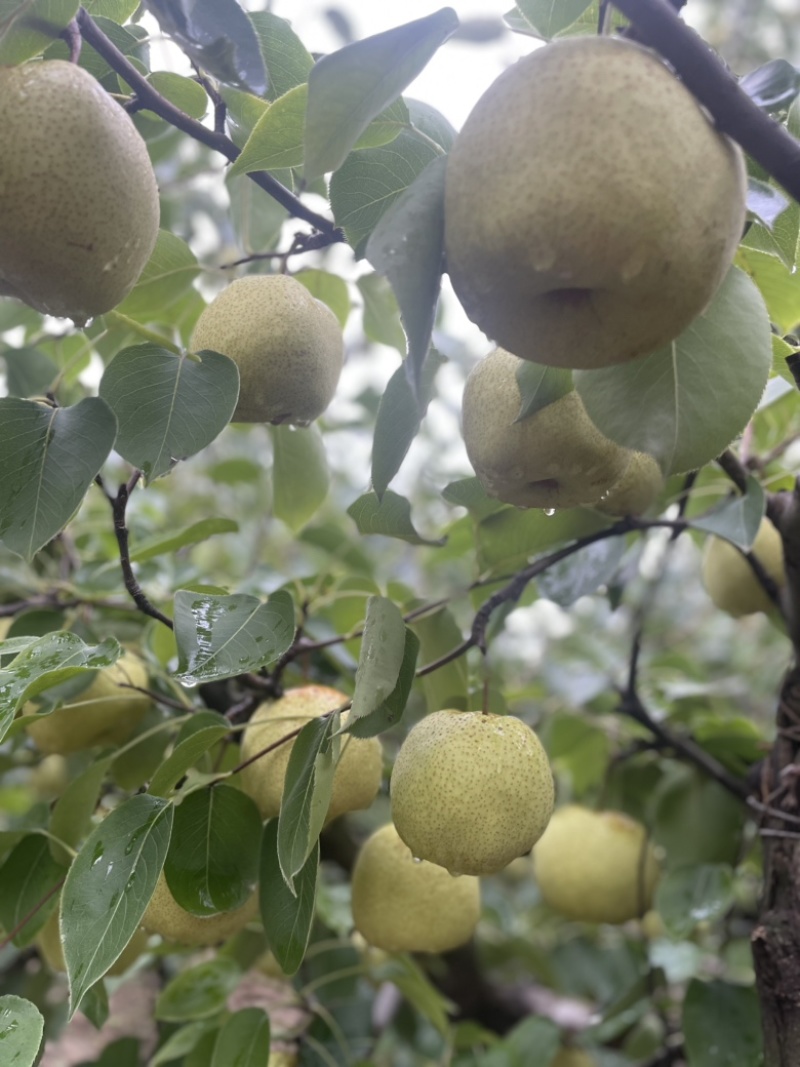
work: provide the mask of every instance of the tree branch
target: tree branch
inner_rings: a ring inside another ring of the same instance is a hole
[[[223,155],[232,163],[242,152],[225,134],[213,131],[184,113],[155,90],[126,57],[103,32],[85,9],[81,7],[76,17],[83,39],[95,49],[109,65],[134,91],[142,106],[154,112],[175,127],[201,143]],[[265,171],[250,172],[248,177],[277,201],[293,216],[304,220],[329,237],[329,244],[345,240],[342,231],[329,219],[313,211],[289,190]]]
[[[108,493],[99,475],[95,480],[111,505],[114,525],[114,532],[117,540],[124,583],[128,592],[141,612],[161,622],[172,630],[174,625],[171,619],[162,613],[149,601],[134,574],[129,552],[129,533],[126,523],[126,511],[129,498],[141,476],[141,471],[136,471],[127,483],[121,484],[115,497]]]
[[[738,142],[746,152],[783,186],[795,200],[800,200],[800,143],[781,125],[760,109],[739,86],[737,81],[703,39],[684,23],[666,0],[613,0],[614,6],[632,21],[638,40],[656,50],[669,61],[687,87],[710,113],[719,129]]]

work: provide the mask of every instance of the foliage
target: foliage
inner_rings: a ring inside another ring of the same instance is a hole
[[[763,850],[744,801],[775,732],[772,710],[793,637],[779,613],[734,621],[716,611],[699,585],[700,549],[712,534],[748,550],[766,509],[779,518],[798,473],[796,359],[800,288],[796,267],[800,214],[762,168],[752,163],[751,217],[731,276],[695,328],[677,339],[668,375],[646,356],[638,380],[628,366],[574,375],[591,417],[619,444],[655,453],[668,480],[648,517],[613,520],[591,508],[525,512],[488,497],[472,475],[456,431],[458,394],[477,355],[447,295],[440,305],[443,169],[455,133],[442,114],[402,93],[459,26],[450,7],[314,60],[289,23],[268,12],[246,14],[235,0],[182,4],[93,0],[77,15],[74,1],[0,2],[0,63],[60,57],[81,33],[80,63],[124,103],[149,148],[161,191],[162,233],[143,275],[121,305],[78,331],[5,298],[0,305],[0,622],[11,621],[0,645],[0,916],[0,1060],[27,1067],[79,1009],[102,1034],[110,1006],[146,974],[161,985],[146,1025],[85,1062],[267,1067],[270,1044],[309,1065],[548,1067],[564,1040],[586,1049],[601,1067],[670,1063],[664,1051],[683,1048],[690,1067],[760,1063],[759,1005],[750,950]],[[623,811],[644,823],[664,862],[654,913],[618,928],[565,921],[543,902],[526,857],[483,881],[483,916],[474,945],[441,958],[372,951],[352,929],[349,877],[357,844],[389,818],[388,780],[394,756],[413,722],[444,707],[514,713],[537,730],[555,771],[559,800]],[[347,326],[348,360],[335,403],[312,428],[231,424],[239,377],[226,356],[185,351],[199,313],[229,279],[272,269],[289,270]],[[24,730],[19,710],[47,712],[79,694],[126,646],[146,660],[152,709],[123,744],[43,757]],[[286,688],[318,683],[343,691],[348,702],[295,732],[280,818],[263,825],[240,784],[239,734],[257,706]],[[122,983],[108,974],[139,926],[162,871],[177,903],[198,919],[244,905],[258,885],[260,920],[201,955],[156,939]],[[351,736],[382,738],[386,762],[384,787],[372,808],[323,825],[335,766]],[[505,18],[516,32],[544,38],[593,30],[597,4],[520,2]],[[744,86],[759,105],[797,130],[799,78],[777,61]],[[201,71],[196,78],[151,68],[148,39],[155,22]],[[51,973],[31,948],[58,901],[67,978]],[[531,369],[521,385],[526,416],[570,388]],[[770,381],[742,437],[730,446],[729,422],[744,424],[771,359]]]

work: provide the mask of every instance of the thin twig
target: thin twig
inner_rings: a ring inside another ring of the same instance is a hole
[[[218,152],[232,162],[241,154],[241,150],[226,135],[213,131],[184,113],[155,90],[100,28],[85,9],[81,7],[76,17],[83,39],[93,47],[109,65],[133,89],[142,105],[197,141]],[[329,237],[331,243],[344,240],[344,235],[331,220],[311,210],[289,190],[265,171],[250,172],[249,177],[285,208],[293,216],[304,220]]]
[[[161,622],[169,628],[174,629],[173,621],[157,609],[149,600],[136,579],[130,558],[129,543],[129,533],[126,523],[126,510],[129,499],[141,476],[141,472],[136,470],[127,483],[121,484],[115,497],[110,494],[99,475],[95,480],[111,505],[114,525],[114,531],[117,541],[123,578],[126,589],[141,612]]]

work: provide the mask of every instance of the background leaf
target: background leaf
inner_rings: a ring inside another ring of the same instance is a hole
[[[653,454],[667,474],[684,472],[701,467],[721,453],[748,422],[764,390],[772,361],[769,319],[757,289],[742,272],[732,269],[709,307],[671,345],[629,363],[600,370],[575,372],[576,387],[592,420],[603,433],[622,446]]]
[[[408,342],[408,353],[405,368],[415,393],[419,395],[422,369],[431,340],[444,262],[444,183],[446,159],[442,156],[432,162],[411,185],[404,190],[383,215],[370,236],[366,248],[366,255],[375,268],[386,275],[396,296]]]
[[[87,396],[72,407],[56,408],[29,400],[8,397],[0,399],[0,537],[8,548],[29,559],[61,530],[74,513],[113,447],[117,428],[114,414],[102,399]]]
[[[118,353],[104,373],[99,393],[116,415],[119,425],[116,449],[127,461],[142,471],[148,482],[168,472],[176,461],[195,454],[216,438],[229,422],[235,408],[239,390],[239,376],[236,364],[226,356],[206,351],[199,361],[176,355],[153,344],[143,344],[127,348]]]
[[[164,33],[172,37],[186,54],[203,69],[222,82],[244,89],[259,95],[267,90],[268,77],[258,40],[250,20],[235,0],[145,0],[145,5],[157,19]]]
[[[32,915],[31,910],[64,879],[65,868],[53,858],[47,838],[40,834],[28,834],[16,845],[0,868],[0,924],[6,933],[10,933],[25,919],[25,925],[14,937],[13,944],[22,947],[31,942],[57,906],[59,896],[55,894]]]
[[[155,888],[167,851],[173,819],[173,806],[158,798],[143,794],[129,798],[108,814],[87,839],[69,870],[62,895],[61,912],[61,932],[70,986],[70,1015],[74,1014],[87,991],[117,959],[137,929]]]
[[[178,904],[193,915],[206,916],[231,910],[244,904],[253,891],[258,871],[258,855],[261,833],[261,819],[254,801],[240,790],[224,784],[191,792],[176,808],[173,833],[164,869],[169,888]]]
[[[291,644],[295,632],[293,602],[290,593],[280,590],[271,595],[266,603],[253,596],[241,594],[230,596],[191,593],[180,589],[175,595],[175,631],[179,660],[179,678],[189,686],[256,670],[278,658]]]
[[[400,539],[417,545],[441,546],[445,539],[433,540],[422,538],[412,524],[410,514],[410,505],[407,499],[388,489],[380,501],[375,492],[365,494],[357,499],[347,510],[347,514],[352,516],[361,534],[379,534]]]
[[[35,1006],[29,1001],[13,995],[2,995],[0,999],[0,1033],[3,1039],[3,1054],[10,1067],[32,1067],[37,1059],[44,1030],[44,1018]]]
[[[278,820],[272,819],[264,826],[260,858],[259,891],[261,916],[269,946],[284,973],[291,976],[297,972],[306,952],[314,915],[314,907],[319,864],[319,841],[315,843],[304,864],[294,877],[294,892],[289,888],[282,873],[278,855]]]
[[[754,989],[734,986],[721,981],[704,982],[694,978],[690,983],[684,1001],[682,1025],[689,1067],[759,1067],[762,1055],[762,1039],[757,996]]]
[[[306,137],[305,177],[308,181],[339,168],[369,122],[394,101],[425,66],[438,48],[458,28],[458,18],[452,8],[444,8],[434,14],[354,43],[320,59],[310,71]]]
[[[284,425],[269,426],[269,431],[273,446],[273,508],[275,516],[285,522],[294,531],[301,530],[320,508],[327,496],[329,488],[329,474],[324,444],[319,430],[313,425],[306,428],[296,428]]]
[[[0,65],[14,66],[43,52],[75,16],[78,9],[79,0],[6,0],[0,0]]]
[[[270,1020],[265,1011],[256,1007],[248,1007],[237,1011],[226,1019],[217,1038],[210,1067],[267,1067],[270,1056]]]
[[[212,1018],[225,1009],[228,997],[240,982],[242,975],[240,966],[230,957],[218,956],[182,971],[163,989],[156,1002],[155,1019],[171,1022],[182,1022]]]
[[[405,626],[401,613],[392,601],[385,597],[371,596],[368,601],[354,692],[349,720],[359,719],[371,714],[389,697],[396,687],[403,658],[405,643]]]
[[[686,938],[700,922],[713,922],[719,919],[730,909],[734,902],[733,873],[729,865],[707,863],[677,868],[668,872],[657,887],[655,906],[671,935],[676,938]]]

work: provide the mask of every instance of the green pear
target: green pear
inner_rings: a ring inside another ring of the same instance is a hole
[[[313,685],[287,690],[279,700],[260,704],[243,733],[240,758],[245,762],[312,720],[349,702],[349,696],[329,687]],[[334,775],[332,793],[326,821],[331,821],[345,812],[367,808],[373,803],[381,784],[383,765],[382,747],[378,738],[358,738],[346,735],[341,738],[340,757]],[[240,771],[242,789],[255,801],[264,819],[279,816],[286,770],[294,743],[292,739],[261,756]]]
[[[128,739],[152,705],[151,697],[127,686],[146,688],[148,680],[147,667],[138,657],[126,651],[111,667],[98,671],[90,685],[72,700],[57,707],[48,715],[36,716],[37,707],[32,703],[25,704],[21,714],[27,717],[25,728],[41,752],[67,754],[96,746],[120,744]]]
[[[573,390],[517,423],[522,401],[516,372],[521,360],[502,349],[496,349],[474,367],[467,380],[463,396],[462,431],[469,458],[486,492],[504,502],[522,507],[559,508],[595,504],[619,482],[627,470],[632,454],[603,436],[590,419],[577,392]]]
[[[159,934],[167,941],[194,946],[208,946],[224,941],[243,928],[258,915],[259,908],[258,893],[254,892],[240,907],[206,917],[194,915],[182,908],[175,900],[162,872],[156,885],[154,893],[142,919],[142,926],[149,932]]]
[[[71,319],[78,325],[115,307],[134,286],[155,245],[159,223],[159,194],[145,143],[125,111],[85,69],[65,61],[36,61],[13,67],[0,67],[0,234],[0,294],[14,296],[41,312]]]
[[[411,729],[397,756],[391,778],[392,819],[400,836],[415,856],[441,865],[454,874],[482,875],[501,871],[516,858],[530,851],[547,826],[554,805],[554,784],[549,762],[541,743],[529,726],[515,716],[444,710],[427,715]]]
[[[629,41],[607,37],[574,37],[549,44],[526,56],[502,73],[476,104],[448,156],[445,201],[446,264],[455,290],[468,315],[493,341],[522,358],[559,367],[596,368],[627,361],[655,350],[680,334],[709,303],[730,266],[742,232],[745,215],[746,174],[741,151],[717,132],[695,99],[655,53]]]
[[[743,554],[731,542],[712,536],[707,540],[703,555],[702,570],[703,583],[714,604],[723,611],[735,617],[761,612],[775,612],[776,607]],[[783,587],[786,583],[783,548],[781,536],[770,520],[765,517],[762,521],[751,550],[778,587]]]
[[[479,879],[465,875],[454,879],[443,867],[417,858],[399,836],[393,824],[389,823],[373,833],[359,852],[352,874],[352,910],[355,927],[370,945],[388,952],[444,952],[463,944],[472,936],[480,915]]]
[[[240,278],[224,289],[200,315],[190,341],[190,348],[196,352],[207,349],[226,355],[237,364],[240,376],[239,399],[233,417],[234,422],[309,424],[327,408],[335,393],[343,363],[343,335],[338,319],[328,307],[317,299],[298,281],[285,275],[259,275]]]
[[[643,514],[655,503],[664,485],[664,479],[659,464],[651,455],[641,452],[633,452],[628,466],[621,479],[604,494],[594,506],[599,511],[617,517]]]
[[[536,880],[545,902],[565,917],[578,921],[619,924],[641,916],[650,908],[660,871],[658,862],[643,825],[624,814],[612,811],[594,811],[578,805],[567,805],[557,810],[533,851]]]

